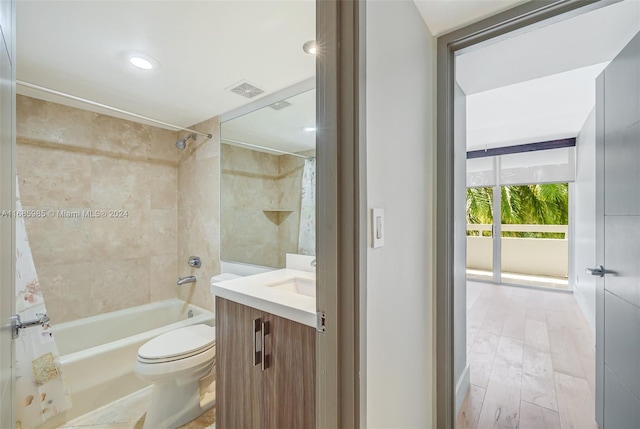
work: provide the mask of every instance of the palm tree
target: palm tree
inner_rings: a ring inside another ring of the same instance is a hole
[[[564,225],[568,224],[568,183],[557,184],[506,186],[501,187],[501,224],[527,224]],[[493,220],[493,188],[467,188],[467,222],[471,224],[491,224]],[[503,236],[550,238],[563,238],[563,234],[539,233],[503,232]]]
[[[467,188],[466,205],[466,215],[468,224],[492,224],[493,220],[493,188]],[[478,235],[478,231],[471,231],[467,234],[474,235]]]

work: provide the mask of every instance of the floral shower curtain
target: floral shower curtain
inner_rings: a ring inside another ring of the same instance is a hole
[[[49,324],[21,330],[19,336],[15,341],[15,348],[16,402],[16,427],[24,429],[34,428],[50,418],[70,408],[71,402],[57,363],[58,350]],[[18,214],[16,221],[16,310],[23,322],[38,318],[38,314],[47,314],[26,232],[24,218]],[[17,193],[16,214],[23,213],[19,192],[18,182],[16,182]]]
[[[315,211],[316,173],[316,158],[307,158],[305,161],[302,178],[301,207],[298,252],[299,254],[308,255],[316,255],[315,230]]]

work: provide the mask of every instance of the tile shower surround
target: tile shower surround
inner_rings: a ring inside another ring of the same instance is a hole
[[[17,100],[17,167],[24,210],[53,210],[57,214],[40,218],[26,218],[26,225],[41,285],[52,320],[59,323],[178,296],[202,307],[212,309],[212,301],[208,293],[208,279],[219,272],[218,237],[219,148],[218,119],[214,118],[195,126],[214,134],[212,139],[198,138],[195,143],[190,141],[185,151],[178,151],[173,143],[184,134],[18,95]],[[197,273],[204,281],[178,288],[175,283],[177,277],[195,273],[186,263],[191,254],[201,256],[205,264]],[[58,211],[74,212],[89,210],[120,210],[120,217],[104,218],[64,217]]]
[[[222,228],[221,245],[223,259],[257,265],[284,268],[286,253],[298,253],[298,234],[300,218],[300,203],[302,174],[304,166],[304,158],[285,155],[280,156],[224,144],[222,148]],[[265,213],[264,210],[290,210],[287,214]]]

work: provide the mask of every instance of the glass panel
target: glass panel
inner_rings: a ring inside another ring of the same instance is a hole
[[[467,278],[489,281],[493,280],[493,239],[492,235],[493,213],[493,188],[489,187],[483,187],[479,188],[467,188],[467,201],[466,205],[467,213],[467,254],[466,258]]]
[[[495,186],[494,157],[485,157],[483,158],[475,158],[467,160],[467,186],[470,187]]]
[[[575,178],[575,147],[564,148],[527,152],[505,155],[467,159],[467,187],[477,187],[501,185],[514,185],[532,183],[546,183],[573,182]],[[497,176],[495,172],[495,163],[496,159],[500,165]]]
[[[569,194],[567,182],[557,184],[541,184],[501,187],[501,282],[506,283],[568,289],[568,210]]]
[[[509,185],[533,183],[574,182],[575,178],[575,147],[564,148],[504,155],[500,157],[499,185]]]

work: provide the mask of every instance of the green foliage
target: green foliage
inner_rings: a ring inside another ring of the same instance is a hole
[[[508,224],[568,225],[568,183],[558,184],[507,186],[501,187],[501,224]],[[493,224],[493,188],[468,188],[466,201],[467,215],[467,224]],[[560,238],[565,238],[563,233],[536,233],[514,232],[503,232],[503,237]]]

